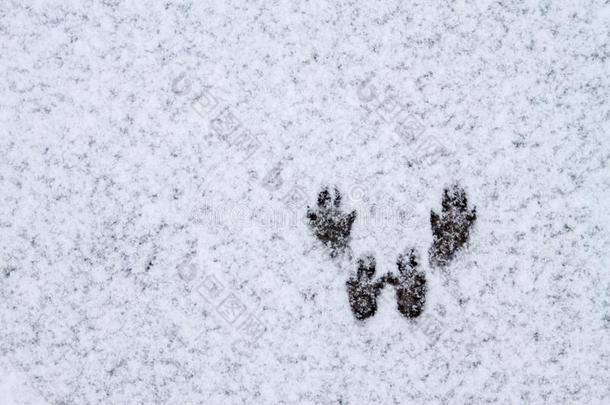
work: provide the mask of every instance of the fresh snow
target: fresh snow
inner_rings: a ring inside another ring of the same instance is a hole
[[[24,1],[3,0],[0,10],[0,253],[0,404],[481,404],[606,404],[610,402],[610,281],[609,272],[610,178],[610,3],[602,1],[487,1],[280,2]],[[351,313],[346,286],[360,256],[375,256],[378,276],[396,270],[397,257],[414,247],[427,280],[426,304],[420,317],[408,320],[398,312],[393,288],[383,288],[375,315],[361,322]],[[430,211],[440,212],[443,190],[455,183],[463,187],[478,215],[466,246],[443,268],[429,266]],[[324,186],[340,189],[345,212],[357,211],[348,251],[333,258],[313,233],[305,216]]]

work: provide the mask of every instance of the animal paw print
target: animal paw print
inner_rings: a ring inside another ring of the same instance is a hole
[[[398,272],[397,276],[392,275],[387,277],[387,282],[395,287],[397,300],[397,308],[400,313],[406,317],[411,318],[417,317],[422,313],[426,298],[426,294],[427,290],[425,273],[419,269],[417,257],[414,249],[410,249],[407,253],[399,255],[397,262]]]
[[[377,298],[386,283],[386,276],[376,280],[373,279],[376,271],[376,262],[373,256],[368,255],[363,257],[358,260],[357,268],[357,272],[355,276],[351,276],[346,283],[350,306],[355,317],[360,320],[366,319],[374,315],[377,310]]]
[[[308,206],[307,217],[316,237],[331,249],[331,257],[335,257],[348,246],[352,226],[356,217],[356,211],[346,214],[340,210],[341,200],[341,194],[335,187],[334,192],[334,199],[331,195],[328,188],[324,188],[318,195],[317,210],[312,210]]]
[[[397,262],[398,274],[389,273],[375,280],[376,262],[373,256],[368,255],[358,259],[356,274],[351,276],[346,283],[350,306],[356,319],[364,320],[373,316],[377,310],[377,298],[386,284],[395,287],[398,311],[407,318],[417,318],[423,311],[426,300],[427,286],[425,272],[419,268],[419,261],[415,249],[410,249],[398,257]],[[469,209],[465,192],[460,186],[455,185],[444,190],[441,216],[431,210],[431,223],[433,235],[433,243],[429,250],[429,261],[432,266],[446,266],[469,239],[470,230],[476,218],[476,208]],[[340,212],[341,195],[335,187],[334,201],[326,187],[318,195],[318,210],[308,208],[307,216],[315,236],[331,249],[330,253],[332,258],[348,247],[351,229],[356,216],[355,210],[347,214]]]
[[[437,215],[432,209],[430,219],[433,236],[433,242],[429,252],[429,261],[431,265],[437,267],[446,266],[454,257],[457,251],[461,249],[469,238],[470,233],[470,229],[476,218],[476,207],[468,208],[468,201],[464,190],[459,185],[454,185],[444,190],[441,215]]]

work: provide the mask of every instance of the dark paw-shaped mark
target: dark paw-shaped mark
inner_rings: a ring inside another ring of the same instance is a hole
[[[476,218],[476,207],[469,209],[467,198],[464,190],[458,185],[454,185],[450,188],[444,190],[442,202],[442,211],[440,216],[432,210],[430,219],[433,235],[433,243],[429,251],[429,261],[432,266],[445,266],[452,260],[456,253],[467,241],[469,237],[471,227]]]
[[[335,256],[347,247],[353,223],[356,217],[356,211],[346,214],[340,210],[341,199],[341,195],[335,187],[334,192],[334,199],[328,189],[324,188],[318,195],[317,209],[314,210],[308,207],[307,217],[314,233],[316,237],[331,249],[331,256]]]
[[[371,256],[366,256],[358,260],[357,274],[350,277],[346,283],[350,306],[355,317],[359,320],[364,320],[374,315],[377,310],[377,299],[385,283],[385,279],[374,280],[376,268],[375,258]]]
[[[397,261],[398,275],[387,274],[375,280],[376,263],[374,257],[366,256],[358,260],[357,273],[351,276],[346,283],[350,306],[355,317],[359,320],[364,320],[374,315],[377,310],[377,298],[386,284],[394,286],[396,291],[397,307],[402,315],[409,318],[415,318],[421,315],[425,306],[427,289],[425,273],[420,269],[418,259],[414,249],[410,250],[399,256]],[[444,190],[441,215],[431,211],[431,223],[433,234],[433,243],[429,250],[429,263],[434,266],[444,266],[452,260],[458,250],[462,248],[469,239],[470,230],[476,218],[476,207],[469,208],[465,192],[461,187],[456,185]],[[331,249],[331,256],[335,256],[340,252],[347,248],[353,223],[356,217],[356,211],[346,214],[340,210],[341,198],[339,191],[334,188],[334,199],[326,187],[318,194],[318,207],[314,210],[308,207],[307,216],[315,236]]]
[[[397,260],[398,276],[392,275],[387,277],[388,284],[394,285],[396,289],[397,307],[400,313],[406,317],[411,318],[417,317],[422,313],[425,303],[427,290],[425,273],[418,268],[418,261],[414,249],[411,249],[408,253],[400,255]]]

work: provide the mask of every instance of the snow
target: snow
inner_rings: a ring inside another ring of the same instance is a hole
[[[305,2],[122,2],[116,1],[6,2],[0,10],[0,194],[0,404],[67,403],[262,403],[507,403],[607,403],[610,396],[609,224],[609,57],[610,6],[600,1],[554,2],[547,1]],[[411,247],[419,254],[428,284],[423,315],[407,320],[397,310],[393,290],[384,287],[374,317],[359,322],[351,312],[345,284],[363,254],[375,256],[378,276],[396,270],[397,256]],[[444,269],[430,266],[426,257],[432,241],[430,210],[439,212],[444,188],[459,182],[478,211],[469,242]],[[342,191],[345,212],[357,211],[348,254],[332,258],[310,229],[305,214],[325,185]]]

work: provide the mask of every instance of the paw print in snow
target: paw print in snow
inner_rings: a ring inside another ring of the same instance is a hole
[[[433,236],[433,243],[429,250],[429,261],[431,265],[436,267],[445,266],[453,259],[457,251],[462,248],[469,238],[471,228],[476,218],[476,207],[468,208],[468,201],[464,190],[459,185],[455,185],[444,190],[442,202],[442,210],[440,215],[435,213],[432,209],[430,219]]]
[[[356,217],[356,211],[346,214],[340,211],[341,199],[341,195],[335,187],[334,192],[334,199],[331,195],[328,188],[324,188],[318,195],[317,210],[312,210],[308,206],[307,217],[314,233],[316,237],[331,249],[331,256],[334,257],[348,246],[350,235],[353,223]]]
[[[397,303],[397,307],[400,313],[409,318],[413,318],[417,317],[422,313],[426,298],[426,294],[427,290],[425,273],[418,268],[418,260],[414,249],[410,249],[408,253],[400,255],[397,260],[398,276],[392,275],[387,277],[388,284],[395,286],[396,290]]]
[[[374,256],[366,256],[358,260],[357,271],[356,275],[349,278],[346,282],[350,306],[355,317],[360,320],[366,319],[374,315],[377,310],[377,298],[385,284],[385,280],[383,277],[377,280],[373,279],[376,269],[376,262]]]

